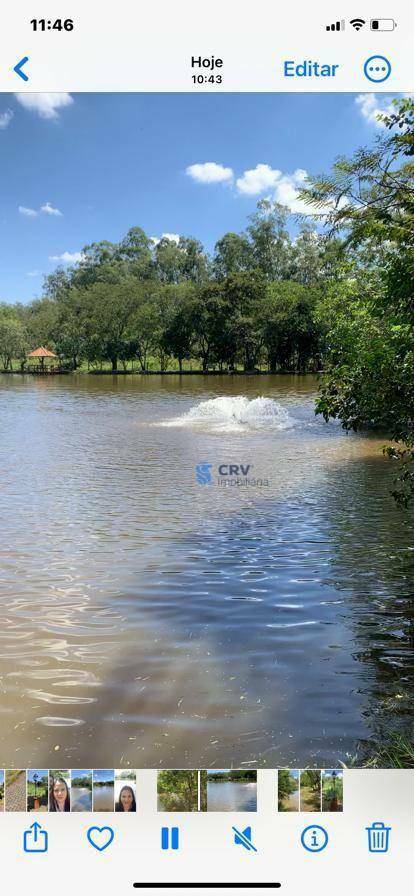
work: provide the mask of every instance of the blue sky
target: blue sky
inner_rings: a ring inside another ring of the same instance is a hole
[[[37,774],[38,779],[43,778],[48,778],[48,770],[44,769],[31,769],[33,770],[28,770],[27,775],[27,777],[28,781],[33,782],[34,779],[33,775]]]
[[[356,147],[371,141],[381,130],[375,119],[378,109],[386,107],[391,98],[373,94],[203,94],[0,94],[0,301],[24,301],[41,295],[42,278],[59,264],[78,258],[84,244],[105,239],[118,242],[132,226],[140,225],[149,236],[158,238],[163,234],[196,236],[210,251],[223,232],[242,230],[261,196],[272,196],[297,208],[296,190],[305,172],[318,173],[328,170],[338,153],[350,154]]]
[[[114,782],[114,770],[102,769],[104,770],[93,770],[93,779],[94,783],[101,782],[106,782],[110,784]]]

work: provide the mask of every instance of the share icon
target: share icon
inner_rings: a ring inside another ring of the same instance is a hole
[[[234,833],[234,843],[238,845],[242,845],[246,850],[251,851],[258,852],[252,841],[251,828],[250,826],[246,827],[243,831],[240,831],[232,825],[232,829]]]

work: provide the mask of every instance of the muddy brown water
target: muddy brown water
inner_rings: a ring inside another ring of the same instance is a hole
[[[313,415],[317,381],[313,376],[189,377],[79,377],[0,377],[0,675],[0,767],[50,767],[58,762],[69,768],[284,766],[299,767],[332,765],[354,754],[361,739],[381,740],[386,732],[411,729],[410,698],[413,682],[413,516],[396,509],[390,496],[394,468],[380,455],[383,439],[344,433],[336,423],[325,424]],[[218,477],[218,467],[249,466],[248,476]],[[210,484],[197,483],[195,467],[209,464]]]

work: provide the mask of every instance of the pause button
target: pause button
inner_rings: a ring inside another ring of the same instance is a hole
[[[162,827],[161,832],[161,848],[164,850],[172,849],[173,850],[179,850],[179,827],[173,827],[170,828],[166,827]]]

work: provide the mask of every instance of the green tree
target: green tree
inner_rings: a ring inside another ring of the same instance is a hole
[[[304,223],[301,227],[300,232],[294,244],[293,250],[294,264],[293,276],[295,280],[304,285],[312,285],[316,283],[321,279],[323,268],[323,240],[318,234],[315,228],[308,223]]]
[[[110,360],[113,373],[118,370],[118,361],[123,353],[130,323],[136,302],[137,283],[131,278],[127,278],[115,283],[97,282],[85,291],[85,307],[86,353],[89,360],[95,360],[97,351],[101,358]]]
[[[193,237],[180,237],[179,248],[182,253],[182,262],[181,273],[182,279],[191,281],[196,284],[202,284],[207,280],[208,272],[208,259],[201,242]]]
[[[0,306],[0,355],[4,370],[13,370],[13,359],[18,359],[23,366],[28,346],[27,335],[22,321],[15,317],[9,314],[3,313]]]
[[[157,786],[158,794],[162,806],[165,811],[184,811],[189,812],[198,810],[198,771],[180,771],[166,770],[158,773],[158,782]]]
[[[325,418],[338,417],[346,429],[378,428],[386,430],[400,446],[387,449],[390,456],[403,462],[403,471],[394,495],[402,505],[407,505],[414,492],[414,318],[414,166],[411,160],[414,144],[414,103],[412,99],[395,101],[393,113],[382,117],[390,133],[377,141],[374,147],[359,149],[351,159],[340,158],[329,175],[312,179],[301,195],[316,216],[326,221],[332,233],[344,235],[346,252],[353,253],[355,284],[349,283],[348,307],[351,313],[348,326],[342,314],[327,337],[331,345],[327,359],[327,376],[316,408]]]
[[[170,309],[167,321],[161,337],[166,354],[177,359],[180,372],[182,372],[184,360],[189,360],[192,354],[196,322],[196,291],[193,284],[183,282],[168,288],[170,300]]]
[[[318,770],[309,769],[301,771],[301,786],[310,788],[313,792],[317,793],[320,792],[321,786],[321,772]]]
[[[288,279],[292,272],[293,264],[293,257],[290,237],[286,226],[288,211],[285,207],[277,203],[273,203],[267,199],[262,199],[257,205],[257,211],[249,217],[250,222],[247,231],[250,241],[254,267],[258,269],[268,281]]]
[[[130,323],[129,329],[135,344],[135,355],[138,359],[142,372],[147,371],[149,362],[149,356],[156,352],[158,339],[159,317],[156,303],[152,300],[150,296],[145,295],[134,310]]]
[[[232,273],[222,283],[225,306],[226,325],[222,331],[222,336],[226,336],[226,352],[221,359],[233,361],[235,354],[241,362],[245,371],[252,371],[259,363],[262,344],[262,336],[259,321],[261,317],[261,306],[266,290],[266,281],[262,273],[258,271],[247,273]]]
[[[57,312],[54,336],[54,340],[57,352],[61,357],[70,358],[73,370],[77,369],[86,353],[86,338],[85,334],[86,314],[85,291],[75,288],[68,288],[57,298]]]
[[[278,771],[278,807],[280,811],[283,807],[284,801],[293,793],[298,789],[298,783],[289,770],[282,769]]]
[[[216,277],[220,280],[234,273],[240,273],[250,270],[254,267],[254,263],[252,247],[247,236],[229,232],[225,235],[215,244],[215,252],[213,266]]]
[[[46,297],[43,298],[34,300],[26,310],[25,318],[25,322],[29,344],[32,349],[42,345],[55,349],[55,339],[58,329],[58,305],[52,298]]]
[[[261,327],[263,342],[270,371],[285,370],[305,372],[311,363],[317,369],[320,359],[320,327],[317,321],[316,311],[317,303],[320,294],[318,289],[306,287],[291,280],[269,284],[261,310]]]
[[[154,266],[152,254],[152,250],[153,246],[151,240],[145,233],[142,228],[135,226],[130,229],[125,237],[118,246],[115,254],[116,258],[126,263],[127,267],[125,273],[138,279],[143,280],[153,279],[154,275]]]
[[[197,301],[193,308],[193,317],[195,324],[195,337],[194,348],[196,355],[201,358],[203,371],[206,372],[217,360],[218,356],[222,355],[223,335],[226,331],[228,319],[227,314],[227,305],[223,295],[222,285],[215,282],[209,282],[198,290]]]
[[[155,271],[157,278],[162,282],[170,284],[178,284],[182,278],[183,265],[184,261],[182,248],[172,239],[164,237],[156,245],[154,251],[154,257]]]

